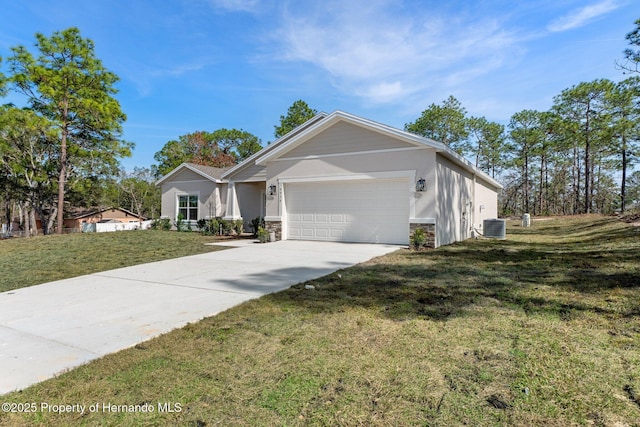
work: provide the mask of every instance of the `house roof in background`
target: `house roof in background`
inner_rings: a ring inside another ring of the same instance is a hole
[[[135,213],[126,209],[121,208],[117,207],[108,207],[104,208],[95,208],[82,210],[80,211],[72,212],[69,217],[64,219],[79,219],[88,217],[93,216],[97,214],[103,213],[110,210],[117,210],[123,212],[128,215],[138,218],[139,216]],[[147,219],[143,216],[140,216],[140,218]]]

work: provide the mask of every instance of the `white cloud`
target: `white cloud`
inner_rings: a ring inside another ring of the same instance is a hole
[[[361,95],[365,96],[375,102],[383,103],[397,99],[404,96],[407,92],[400,81],[396,81],[391,83],[385,82],[377,83],[368,88],[368,92]]]
[[[401,2],[391,0],[353,1],[331,1],[320,3],[315,7],[306,7],[298,12],[291,8],[285,12],[281,28],[276,37],[278,52],[282,60],[308,62],[326,71],[339,89],[351,95],[361,96],[372,102],[393,102],[450,82],[450,70],[464,71],[456,74],[456,83],[489,73],[520,52],[515,36],[502,28],[494,18],[478,18],[469,13],[469,19],[440,15],[433,10],[417,12],[405,9]]]
[[[553,32],[560,32],[565,31],[583,26],[589,23],[597,18],[610,12],[618,8],[619,4],[614,0],[604,0],[597,3],[573,10],[568,14],[553,21],[547,26],[547,30]]]

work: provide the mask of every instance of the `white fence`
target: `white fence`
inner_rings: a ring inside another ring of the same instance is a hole
[[[105,223],[93,223],[83,224],[82,228],[82,232],[104,232],[125,231],[143,229],[141,230],[149,229],[151,225],[152,221],[147,221],[140,222],[122,223],[115,222]]]

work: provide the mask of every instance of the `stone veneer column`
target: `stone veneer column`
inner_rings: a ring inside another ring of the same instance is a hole
[[[425,233],[427,240],[426,247],[433,249],[435,248],[435,224],[410,223],[410,241],[413,236],[414,232],[418,229],[422,229]]]
[[[282,240],[282,222],[280,221],[265,221],[265,229],[269,232],[275,232],[276,240],[277,241]]]

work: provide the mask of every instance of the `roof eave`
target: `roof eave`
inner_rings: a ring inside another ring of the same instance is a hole
[[[159,187],[172,176],[178,173],[182,168],[186,168],[202,176],[215,183],[224,183],[224,180],[213,177],[198,169],[185,162],[181,164],[166,175],[156,181],[155,186]]]
[[[272,143],[263,148],[246,159],[242,162],[222,174],[222,179],[228,180],[227,178],[234,173],[248,166],[255,164],[262,165],[255,160],[275,149],[281,145],[286,141],[318,121],[322,120],[328,115],[324,112],[319,112],[311,119],[293,129]]]
[[[367,119],[337,110],[327,116],[322,120],[308,127],[303,131],[276,149],[263,155],[256,160],[256,164],[265,165],[269,161],[277,158],[327,128],[340,121],[344,121],[359,126],[365,127],[370,130],[392,136],[414,145],[428,147],[436,149],[444,148],[444,145],[435,141]]]
[[[504,186],[474,165],[467,159],[451,149],[447,145],[442,144],[442,148],[435,151],[442,154],[450,160],[467,170],[469,172],[480,177],[498,189],[502,189]]]

